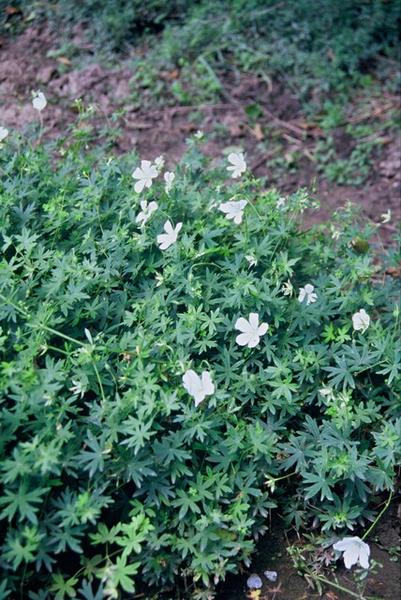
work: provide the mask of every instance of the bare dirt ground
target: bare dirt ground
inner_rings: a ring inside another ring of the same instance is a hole
[[[99,133],[118,110],[121,115],[112,122],[121,130],[115,142],[115,152],[137,151],[141,157],[152,159],[163,153],[171,166],[183,154],[187,136],[200,128],[207,136],[205,151],[213,157],[218,157],[226,146],[235,145],[245,149],[249,166],[256,176],[266,176],[267,180],[284,192],[291,192],[302,186],[316,185],[316,195],[321,201],[320,214],[308,215],[309,222],[321,221],[329,217],[333,210],[350,200],[360,205],[366,218],[379,221],[381,215],[391,208],[393,220],[380,228],[384,238],[389,236],[401,218],[401,140],[393,135],[383,135],[380,140],[382,151],[373,165],[367,180],[362,186],[340,185],[328,182],[318,171],[313,151],[323,134],[318,125],[306,121],[296,96],[280,83],[263,81],[250,74],[224,76],[224,98],[221,103],[195,106],[177,106],[138,108],[132,100],[133,85],[130,81],[134,73],[126,59],[117,66],[107,67],[95,62],[90,45],[78,29],[71,41],[82,60],[72,61],[59,54],[59,37],[45,28],[30,27],[16,38],[0,40],[0,121],[2,125],[22,131],[38,123],[38,116],[31,105],[31,90],[41,89],[50,101],[43,115],[46,138],[53,138],[65,132],[67,126],[76,120],[75,100],[79,98],[95,107],[93,124]],[[355,98],[354,104],[348,108],[347,123],[335,130],[333,135],[338,155],[346,157],[352,149],[353,141],[345,130],[348,123],[365,123],[374,118],[382,119],[399,104],[399,97],[389,95],[369,99]],[[284,159],[295,152],[298,157],[296,168],[285,170],[279,177],[269,161],[279,153]],[[256,122],[248,117],[245,108],[255,102],[262,111]],[[174,73],[161,73],[161,77],[175,77]]]
[[[280,526],[276,525],[268,532],[260,543],[253,562],[249,570],[245,573],[229,577],[217,596],[217,600],[245,600],[247,591],[246,581],[251,573],[258,573],[264,583],[259,600],[346,600],[353,596],[326,584],[322,585],[323,590],[321,594],[309,586],[305,578],[298,574],[293,562],[286,549],[289,542],[301,548],[305,547],[307,540],[300,538],[287,539]],[[375,574],[368,577],[363,597],[378,600],[398,600],[401,596],[401,579],[400,556],[397,561],[391,559],[392,549],[400,546],[400,504],[397,511],[397,505],[395,501],[371,535],[368,541],[371,548],[371,559],[375,560],[379,565]],[[336,571],[337,583],[341,586],[355,592],[355,583],[350,572],[340,565],[340,560]],[[270,584],[263,574],[265,570],[277,571],[277,581]],[[326,574],[324,570],[319,572],[335,583],[334,577]],[[307,551],[303,554],[307,557]]]
[[[118,66],[106,67],[96,62],[90,47],[78,30],[71,41],[84,58],[77,64],[60,54],[58,37],[47,29],[30,27],[14,39],[0,39],[0,124],[22,132],[38,125],[38,116],[31,105],[31,91],[39,89],[45,93],[49,103],[43,114],[45,138],[51,139],[64,134],[67,127],[78,118],[74,102],[80,97],[85,105],[94,104],[95,110],[92,122],[101,142],[101,132],[116,112],[121,112],[113,124],[119,126],[120,132],[115,142],[115,151],[120,153],[136,150],[141,157],[152,159],[161,154],[166,155],[170,167],[185,152],[185,139],[199,128],[206,133],[205,149],[211,157],[221,156],[222,150],[230,145],[240,146],[246,151],[248,164],[255,175],[265,177],[283,192],[291,192],[302,186],[310,186],[314,181],[322,207],[318,215],[308,215],[308,223],[329,219],[331,212],[349,200],[360,205],[366,218],[379,222],[382,214],[391,208],[393,220],[381,227],[383,238],[390,236],[401,219],[401,142],[393,135],[382,137],[382,149],[365,183],[359,186],[331,184],[318,172],[313,151],[322,134],[318,125],[306,122],[297,98],[280,84],[273,82],[269,84],[247,73],[235,80],[227,76],[224,80],[225,89],[222,103],[208,105],[138,108],[132,101],[132,85],[130,81],[134,73],[126,59]],[[265,585],[260,600],[307,600],[319,597],[297,573],[285,549],[286,542],[281,531],[275,530],[261,542],[251,572],[263,573],[265,569],[278,570],[277,586]],[[376,541],[372,545],[373,557],[384,565],[377,575],[368,581],[367,593],[384,600],[395,600],[401,596],[400,577],[400,562],[392,562],[388,549],[399,545],[399,531],[394,512],[389,511],[374,533]],[[399,99],[394,96],[385,96],[365,101],[357,99],[349,109],[349,118],[356,122],[365,122],[372,118],[384,119],[387,112],[398,105]],[[228,579],[218,593],[217,600],[241,600],[246,598],[246,580],[249,572]],[[300,156],[297,168],[278,177],[268,161],[278,153],[285,155],[295,152]],[[343,125],[334,132],[335,142],[340,155],[347,156],[352,143]],[[245,108],[256,101],[262,110],[256,122],[247,115]],[[342,592],[326,589],[325,600],[341,600],[349,597]],[[339,580],[348,587],[348,574],[340,571]],[[274,139],[276,146],[270,148],[270,139]]]

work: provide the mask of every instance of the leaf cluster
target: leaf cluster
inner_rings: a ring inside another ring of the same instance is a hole
[[[399,297],[396,279],[384,276],[378,284],[373,252],[358,253],[352,240],[369,238],[373,228],[359,225],[350,207],[334,216],[332,224],[306,231],[300,225],[304,210],[316,205],[303,189],[287,198],[285,206],[277,209],[278,191],[264,191],[251,176],[227,185],[225,170],[210,165],[193,140],[177,169],[173,188],[168,195],[159,181],[140,196],[134,193],[131,172],[138,162],[134,156],[116,157],[81,151],[77,145],[48,149],[18,139],[7,144],[0,157],[0,415],[1,425],[0,448],[0,517],[4,534],[1,549],[4,594],[23,590],[24,598],[116,598],[145,586],[163,586],[184,575],[192,594],[197,587],[209,589],[243,561],[249,562],[255,539],[266,531],[269,512],[277,507],[298,529],[316,522],[326,531],[353,529],[371,517],[377,493],[392,490],[401,455]],[[255,349],[236,345],[235,321],[255,311],[271,327]],[[196,408],[181,382],[184,371],[209,369],[217,390]],[[184,224],[176,243],[163,253],[155,241],[166,219]],[[241,226],[227,220],[216,207],[231,199],[248,199]],[[142,229],[135,220],[141,199],[157,200],[159,207]],[[365,306],[372,323],[364,334],[352,331],[352,314]],[[319,297],[315,304],[298,303],[297,291],[312,282]],[[334,223],[342,231],[338,241],[328,234]],[[290,279],[294,295],[284,296],[282,287]],[[386,261],[400,260],[396,251],[390,251]]]

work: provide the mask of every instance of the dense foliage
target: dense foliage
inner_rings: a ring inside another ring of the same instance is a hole
[[[348,90],[352,83],[361,83],[368,66],[370,71],[379,55],[397,57],[401,19],[401,8],[398,0],[344,0],[337,2],[330,0],[287,0],[280,2],[273,0],[151,0],[144,2],[140,0],[82,0],[49,0],[45,1],[19,0],[12,4],[20,10],[28,23],[47,18],[57,31],[68,31],[75,26],[86,26],[90,41],[99,49],[107,46],[115,50],[123,50],[130,46],[144,43],[143,36],[149,33],[161,33],[158,37],[146,39],[146,44],[153,46],[153,57],[147,57],[146,62],[158,69],[191,66],[202,80],[212,77],[216,86],[216,77],[213,70],[228,63],[235,69],[248,70],[266,77],[293,77],[296,92],[307,95],[315,88]],[[7,11],[9,0],[0,0],[0,27],[12,28],[17,22],[19,14]],[[385,78],[387,69],[383,64],[378,72]]]
[[[139,165],[136,156],[99,158],[74,144],[48,150],[41,146],[33,148],[24,140],[7,140],[0,154],[0,295],[1,482],[0,517],[4,534],[1,550],[1,598],[17,593],[26,598],[116,598],[143,585],[164,585],[183,575],[192,597],[198,598],[252,554],[255,538],[266,531],[269,511],[276,507],[297,528],[314,525],[339,534],[366,524],[374,512],[376,493],[392,490],[401,452],[399,291],[396,279],[382,274],[367,240],[375,227],[358,225],[351,207],[334,217],[329,226],[305,231],[299,229],[303,211],[316,205],[303,190],[283,200],[275,190],[264,191],[248,172],[237,182],[226,183],[227,171],[212,167],[192,139],[168,194],[160,180],[137,195],[131,173]],[[237,345],[235,323],[255,311],[270,327],[254,349]],[[196,406],[181,380],[187,369],[210,372],[216,390]],[[166,220],[184,223],[175,243],[162,252],[156,243]],[[219,208],[222,202],[247,199],[240,224],[226,218]],[[157,201],[158,207],[143,227],[137,223],[141,200]],[[363,308],[372,319],[366,331],[353,331],[352,316]],[[312,283],[317,302],[298,301],[299,288]],[[400,256],[393,250],[385,259],[395,265]]]

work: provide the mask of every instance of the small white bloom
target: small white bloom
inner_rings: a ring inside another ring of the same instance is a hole
[[[153,213],[157,210],[158,206],[157,202],[152,201],[148,204],[146,200],[140,202],[141,209],[142,209],[139,213],[136,218],[136,222],[140,224],[142,228],[149,219]]]
[[[137,180],[134,186],[135,192],[141,193],[145,187],[150,188],[152,184],[152,180],[158,176],[158,170],[150,161],[146,160],[141,160],[141,166],[136,168],[132,174],[132,177]]]
[[[9,134],[9,130],[6,128],[1,126],[0,129],[0,143],[4,141],[7,137]]]
[[[352,321],[354,330],[359,331],[363,333],[366,331],[370,324],[370,318],[369,316],[364,309],[360,309],[359,311],[352,316]]]
[[[391,220],[391,209],[388,209],[386,213],[381,214],[381,222],[382,224],[389,223]]]
[[[286,203],[286,198],[284,197],[280,197],[278,200],[276,205],[279,209],[284,207]]]
[[[269,581],[274,582],[277,580],[278,574],[276,571],[265,570],[264,573],[265,576]]]
[[[34,92],[34,96],[32,102],[33,108],[39,112],[41,112],[47,105],[47,101],[45,95],[40,91]]]
[[[168,172],[168,171],[164,173],[165,189],[165,190],[168,195],[172,187],[174,179],[175,179],[175,174],[172,172]]]
[[[284,283],[281,288],[281,292],[286,296],[292,296],[293,292],[293,286],[290,280],[286,280],[288,281]]]
[[[247,166],[245,160],[243,152],[237,153],[233,152],[228,155],[228,160],[231,164],[226,168],[230,172],[231,170],[231,177],[236,178],[240,177],[246,170]]]
[[[248,262],[250,267],[257,266],[258,262],[256,258],[252,255],[246,255],[245,257]]]
[[[331,234],[332,239],[337,240],[340,238],[341,234],[342,233],[338,230],[334,228],[332,230],[332,236]]]
[[[247,587],[251,589],[258,589],[262,588],[262,581],[260,577],[256,574],[252,574],[247,580]]]
[[[186,371],[182,378],[184,387],[190,395],[195,399],[195,408],[202,402],[207,395],[211,395],[215,392],[215,387],[211,379],[210,373],[207,371],[202,371],[201,377],[194,371],[191,369]]]
[[[180,222],[178,222],[174,229],[170,221],[166,221],[164,225],[164,229],[165,233],[157,235],[157,241],[159,245],[159,249],[162,250],[168,249],[169,247],[177,241],[178,234],[181,229],[183,224]]]
[[[369,563],[370,549],[368,544],[364,542],[358,537],[346,537],[332,545],[333,549],[343,553],[344,564],[347,569],[350,569],[353,565],[358,563],[362,568],[367,569],[369,568]]]
[[[68,389],[75,395],[79,395],[81,399],[82,398],[86,391],[88,381],[84,382],[79,380],[72,380],[73,386]]]
[[[319,393],[330,401],[334,400],[335,398],[333,391],[333,389],[329,387],[324,387],[319,389]]]
[[[261,336],[265,335],[269,327],[267,323],[261,323],[259,326],[259,317],[258,313],[249,313],[249,321],[242,317],[237,320],[234,327],[241,332],[236,338],[236,342],[241,346],[247,346],[250,348],[256,347],[259,343]]]
[[[199,140],[203,139],[204,135],[204,132],[200,130],[197,130],[195,134],[194,133],[194,137],[198,140]]]
[[[154,165],[159,172],[161,171],[165,163],[165,160],[163,155],[161,155],[157,157],[154,162]]]
[[[226,214],[226,218],[230,220],[231,218],[235,224],[239,224],[242,222],[243,214],[244,209],[247,204],[247,200],[241,200],[239,201],[230,201],[225,203],[221,203],[218,208],[222,212]]]
[[[315,303],[317,299],[317,295],[314,291],[314,286],[310,284],[305,285],[305,287],[301,288],[300,288],[299,292],[298,301],[302,303],[306,297],[306,304],[308,305],[312,303]]]

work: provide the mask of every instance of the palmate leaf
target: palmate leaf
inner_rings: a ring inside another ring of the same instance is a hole
[[[348,386],[354,389],[355,385],[355,381],[351,371],[356,369],[356,367],[350,368],[346,361],[344,356],[335,356],[334,359],[338,366],[334,367],[324,367],[323,369],[329,373],[330,380],[330,385],[336,387],[340,387],[342,384],[343,390]]]
[[[0,469],[2,524],[9,544],[2,556],[12,597],[21,595],[21,580],[25,597],[77,597],[89,600],[132,595],[137,578],[143,588],[165,585],[185,570],[190,590],[194,582],[201,595],[212,593],[213,577],[222,578],[250,556],[256,534],[263,534],[270,507],[291,516],[298,527],[310,522],[323,504],[328,532],[346,519],[347,526],[356,528],[359,518],[369,518],[375,489],[391,489],[401,452],[395,388],[398,384],[398,358],[394,353],[394,281],[378,287],[368,279],[373,259],[369,251],[362,266],[348,243],[357,235],[348,212],[339,218],[340,239],[333,241],[326,230],[298,231],[297,218],[309,202],[305,192],[291,194],[284,209],[276,207],[280,196],[276,190],[261,191],[251,176],[230,184],[199,157],[192,138],[190,155],[175,168],[176,185],[168,196],[160,177],[141,197],[133,195],[131,174],[137,159],[131,155],[116,158],[80,148],[78,138],[54,158],[39,144],[4,144],[0,153],[0,235],[3,252],[0,258],[0,410],[2,455]],[[236,344],[235,322],[255,311],[270,327],[258,346],[246,349]],[[187,370],[210,371],[216,392],[195,406],[181,379]],[[228,222],[217,206],[238,194],[248,201],[242,225]],[[184,224],[181,236],[167,252],[160,251],[156,242],[167,218]],[[365,305],[372,323],[364,333],[352,331],[352,315]],[[160,205],[144,227],[139,227],[136,218],[145,197]],[[313,283],[319,300],[313,305],[299,304],[297,289]],[[336,506],[334,493],[348,501],[353,510],[344,511]],[[266,488],[265,473],[278,480],[274,491]],[[36,207],[34,217],[24,220],[28,202]],[[292,296],[283,295],[284,284],[293,286]],[[23,538],[25,526],[39,533]]]
[[[5,507],[0,514],[0,519],[7,518],[10,522],[17,513],[21,519],[27,519],[35,525],[39,522],[36,515],[40,507],[36,506],[42,502],[42,496],[48,492],[49,488],[35,489],[28,490],[28,482],[23,481],[20,485],[17,491],[5,490],[4,496],[0,497],[0,506],[6,506]]]
[[[134,576],[136,575],[140,566],[140,562],[136,562],[127,564],[128,559],[126,555],[117,558],[116,563],[112,565],[110,577],[110,580],[116,589],[120,586],[125,591],[129,593],[135,592]]]
[[[333,500],[333,495],[331,491],[329,483],[326,476],[322,474],[312,473],[303,473],[303,479],[306,484],[305,489],[306,490],[305,499],[310,499],[316,496],[320,493],[320,501],[326,498],[329,500]]]
[[[86,580],[83,580],[81,588],[78,591],[80,595],[79,598],[82,598],[84,600],[104,600],[105,597],[103,589],[101,584],[99,584],[98,588],[95,592],[92,586],[92,583]]]

